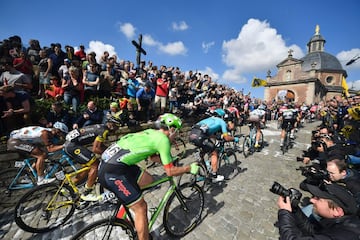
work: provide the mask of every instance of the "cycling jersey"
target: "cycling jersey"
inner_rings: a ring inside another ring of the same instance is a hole
[[[196,125],[202,127],[206,127],[207,129],[206,134],[209,136],[216,134],[217,132],[221,132],[223,136],[227,134],[227,126],[226,122],[222,119],[217,117],[210,117],[205,119],[204,119],[197,123]]]
[[[172,159],[170,149],[171,144],[169,138],[163,133],[157,130],[152,129],[148,129],[141,132],[128,134],[122,137],[115,143],[105,150],[101,157],[103,164],[113,164],[111,165],[125,164],[129,166],[134,165],[145,159],[150,156],[155,154],[159,154],[163,165],[166,167],[167,165],[172,163]]]
[[[294,109],[285,109],[282,113],[283,119],[286,120],[291,120],[295,119],[297,115],[297,111]]]
[[[45,128],[37,126],[28,126],[30,127],[26,127],[16,130],[12,131],[10,134],[10,138],[17,139],[30,143],[40,143],[42,142],[41,135],[43,130],[51,131],[51,128]]]
[[[96,124],[94,125],[90,125],[79,129],[75,129],[69,132],[66,136],[65,148],[65,152],[71,156],[76,162],[83,164],[90,163],[90,161],[95,159],[95,154],[84,146],[92,143],[96,140],[102,143],[106,140],[109,134],[109,130],[106,126],[106,124]]]

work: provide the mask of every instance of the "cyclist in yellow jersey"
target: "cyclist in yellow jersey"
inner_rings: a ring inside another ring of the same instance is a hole
[[[139,168],[138,163],[150,157],[152,161],[162,163],[165,171],[168,176],[175,176],[189,172],[195,175],[200,167],[195,163],[185,166],[178,167],[174,166],[171,154],[171,139],[175,137],[177,130],[181,128],[182,124],[181,120],[175,115],[167,113],[159,117],[155,124],[157,130],[153,129],[149,129],[136,133],[131,133],[122,137],[103,152],[102,156],[102,160],[99,167],[99,180],[102,185],[114,193],[125,204],[135,213],[135,226],[139,240],[147,240],[149,236],[147,212],[147,204],[144,199],[142,193],[141,188],[153,182],[153,177],[146,171]]]

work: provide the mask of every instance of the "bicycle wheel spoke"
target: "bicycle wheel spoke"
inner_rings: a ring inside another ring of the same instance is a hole
[[[180,185],[181,193],[179,197],[176,193],[172,194],[165,207],[164,214],[164,226],[167,232],[168,233],[173,236],[183,236],[188,233],[193,229],[194,229],[201,219],[201,215],[204,207],[204,198],[203,193],[201,189],[198,185],[192,185],[187,183],[181,186]],[[178,198],[181,197],[181,200]]]
[[[128,224],[122,220],[112,220],[104,219],[93,223],[87,226],[75,235],[71,240],[80,240],[82,239],[87,240],[91,240],[106,239],[104,240],[117,239],[123,240],[130,239],[137,239],[133,228]]]
[[[16,217],[15,215],[15,220],[19,227],[26,231],[38,233],[46,232],[57,227],[67,221],[73,213],[75,209],[72,198],[71,189],[65,189],[68,194],[56,193],[59,187],[55,184],[50,184],[48,185],[43,185],[32,190],[23,196],[19,201],[15,209]]]
[[[220,160],[220,164],[218,172],[219,174],[224,176],[227,180],[234,178],[239,172],[239,166],[240,162],[236,160],[238,159],[233,151],[228,151],[223,154],[221,159]]]

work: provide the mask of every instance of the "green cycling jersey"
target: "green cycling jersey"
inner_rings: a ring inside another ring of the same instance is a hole
[[[122,137],[114,144],[107,149],[102,155],[102,160],[108,164],[112,164],[123,163],[127,165],[134,165],[146,159],[146,158],[155,154],[159,154],[161,159],[162,164],[165,166],[172,163],[172,158],[170,150],[171,144],[169,139],[163,132],[156,130],[152,129],[148,129],[137,133],[131,133],[126,135]],[[121,150],[128,150],[125,154],[121,154],[118,158],[114,156]]]

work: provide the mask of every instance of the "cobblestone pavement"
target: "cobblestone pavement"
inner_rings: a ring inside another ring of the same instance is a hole
[[[277,216],[277,209],[276,202],[278,197],[268,190],[275,180],[287,188],[299,188],[299,183],[303,178],[296,168],[302,164],[295,160],[309,145],[311,132],[318,123],[310,123],[298,132],[294,147],[283,155],[279,147],[280,130],[276,129],[276,121],[267,123],[267,128],[263,130],[266,146],[261,152],[257,152],[245,159],[241,153],[237,153],[237,157],[241,162],[242,172],[233,179],[220,185],[215,185],[205,193],[205,208],[202,218],[202,222],[190,233],[181,239],[208,239],[227,240],[232,239],[247,240],[278,239],[278,230],[274,226]],[[33,234],[25,232],[19,228],[13,220],[13,206],[1,207],[0,212],[1,216],[0,225],[0,238],[5,239],[68,239],[81,228],[96,220],[110,215],[113,205],[103,204],[94,206],[81,211],[76,211],[72,218],[63,226],[49,233],[43,234]],[[149,208],[158,202],[159,198],[166,189],[162,187],[145,195]],[[159,216],[159,221],[153,229],[156,239],[171,239],[164,231],[161,224],[162,216]],[[192,161],[192,146],[188,144],[187,158],[182,161],[186,163]],[[155,174],[163,174],[162,167],[155,167],[148,170]],[[248,131],[246,126],[242,128],[244,134]]]

